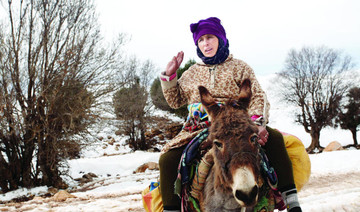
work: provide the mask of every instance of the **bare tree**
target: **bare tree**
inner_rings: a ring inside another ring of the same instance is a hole
[[[119,78],[120,86],[118,91],[114,93],[113,101],[116,117],[123,121],[119,127],[123,133],[130,138],[126,141],[133,150],[147,150],[153,145],[147,141],[145,135],[149,121],[150,102],[148,89],[154,77],[153,75],[156,71],[156,68],[152,62],[148,60],[142,63],[134,57],[129,60],[127,65]]]
[[[360,125],[360,87],[352,87],[346,95],[348,99],[346,104],[343,106],[346,111],[347,112],[342,112],[338,115],[337,122],[340,126],[343,129],[347,129],[351,131],[354,143],[353,146],[359,148],[359,145],[357,139],[357,132]]]
[[[346,77],[347,72],[353,67],[350,57],[346,56],[342,57],[341,52],[325,47],[319,47],[315,48],[305,47],[298,51],[293,49],[289,51],[285,63],[285,67],[283,71],[277,74],[280,80],[282,96],[285,101],[298,106],[299,110],[296,114],[296,121],[304,126],[305,131],[311,135],[311,143],[307,150],[308,152],[312,152],[316,149],[321,150],[324,148],[320,146],[320,132],[325,126],[334,126],[334,119],[339,112],[340,102],[342,97],[351,85]]]
[[[62,172],[60,166],[68,154],[69,149],[73,149],[73,144],[79,144],[86,141],[80,136],[85,134],[88,125],[92,123],[95,110],[100,104],[99,99],[111,91],[111,70],[115,70],[121,58],[118,49],[123,45],[121,35],[111,48],[106,48],[102,41],[92,0],[60,0],[54,1],[40,0],[36,1],[30,0],[13,1],[9,0],[7,4],[7,18],[0,31],[0,103],[1,107],[0,132],[0,187],[4,192],[22,187],[30,187],[40,185],[46,185],[61,188],[66,187],[61,178]]]

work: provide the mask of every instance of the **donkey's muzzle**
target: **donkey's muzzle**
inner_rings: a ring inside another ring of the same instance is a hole
[[[258,186],[256,184],[250,191],[246,192],[245,192],[242,190],[236,190],[235,192],[235,196],[237,200],[243,202],[245,207],[254,206],[256,204],[258,196],[259,190]]]

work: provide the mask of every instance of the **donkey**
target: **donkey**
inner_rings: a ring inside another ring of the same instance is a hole
[[[212,142],[213,145],[210,151],[214,160],[214,164],[207,177],[204,188],[199,200],[201,211],[211,212],[226,211],[252,211],[259,198],[259,189],[261,182],[260,162],[258,138],[258,127],[250,120],[247,110],[251,97],[251,88],[249,80],[245,80],[240,87],[240,95],[234,100],[230,100],[223,106],[218,105],[205,87],[200,86],[199,89],[202,104],[206,109],[212,123],[209,131],[208,142]]]

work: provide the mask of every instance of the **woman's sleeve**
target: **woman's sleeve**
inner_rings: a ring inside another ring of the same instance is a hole
[[[166,100],[170,107],[176,109],[186,104],[187,103],[187,99],[181,86],[178,80],[176,73],[174,74],[175,76],[166,77],[163,73],[160,76],[160,80],[162,88],[163,94]]]
[[[245,63],[241,61],[241,62],[235,71],[234,76],[236,82],[239,86],[245,79],[249,79],[251,82],[251,87],[252,95],[250,103],[248,110],[250,117],[255,121],[259,121],[259,122],[263,121],[262,125],[264,125],[268,123],[269,117],[269,113],[270,105],[267,99],[266,93],[264,92],[259,83],[256,77],[254,72],[250,66]]]

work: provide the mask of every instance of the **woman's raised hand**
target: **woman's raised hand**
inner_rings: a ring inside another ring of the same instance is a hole
[[[183,60],[184,55],[183,51],[181,51],[176,55],[178,56],[174,56],[172,60],[168,63],[166,68],[165,73],[166,76],[170,76],[173,75],[180,66]]]

